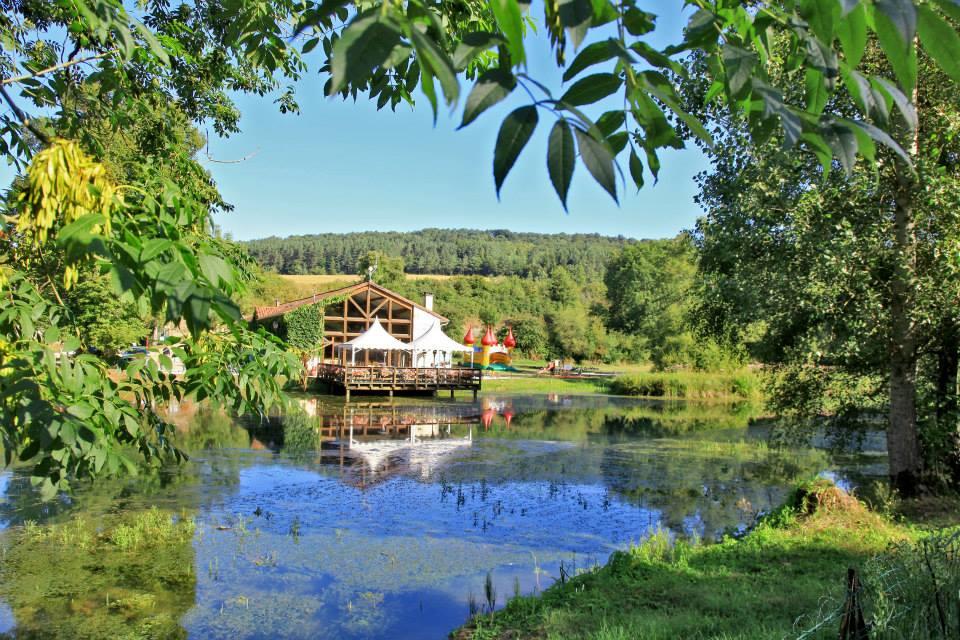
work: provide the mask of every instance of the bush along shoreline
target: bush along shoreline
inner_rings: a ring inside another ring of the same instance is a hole
[[[616,377],[609,382],[608,389],[611,394],[631,396],[676,399],[735,399],[757,401],[762,400],[761,382],[757,374],[748,370],[742,370],[733,372],[710,372],[690,371],[668,372],[648,372],[622,375]]]
[[[828,481],[818,480],[799,487],[780,509],[759,519],[754,528],[738,539],[727,536],[715,545],[676,538],[663,531],[654,531],[643,543],[612,554],[607,564],[572,577],[563,576],[539,595],[514,597],[498,612],[477,614],[450,636],[458,640],[481,640],[507,638],[551,638],[603,640],[701,638],[748,639],[837,637],[848,606],[847,569],[854,568],[860,585],[855,594],[873,638],[942,638],[960,636],[960,527],[956,501],[952,508],[952,528],[929,530],[882,516]]]

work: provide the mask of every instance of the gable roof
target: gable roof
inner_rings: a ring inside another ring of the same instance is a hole
[[[329,298],[344,295],[350,295],[369,288],[384,296],[419,309],[430,314],[439,320],[441,325],[450,322],[447,318],[401,295],[373,282],[364,281],[355,284],[328,291],[316,293],[309,297],[282,303],[278,305],[255,307],[251,320],[258,321],[280,316],[302,306],[319,302]]]

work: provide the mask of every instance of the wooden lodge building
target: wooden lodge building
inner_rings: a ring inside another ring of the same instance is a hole
[[[377,318],[388,333],[402,342],[408,343],[421,336],[437,321],[443,326],[450,321],[433,310],[433,294],[426,294],[423,306],[371,281],[366,281],[345,287],[315,294],[309,297],[270,306],[256,307],[251,321],[273,331],[279,329],[285,314],[303,306],[329,301],[325,308],[324,323],[323,360],[327,362],[339,359],[334,347],[365,333]],[[364,365],[369,365],[369,351],[363,354]]]
[[[282,333],[285,314],[303,306],[322,303],[324,307],[324,332],[321,361],[309,372],[333,389],[343,391],[349,402],[351,391],[393,394],[397,392],[435,393],[449,390],[452,398],[456,390],[472,390],[475,401],[482,382],[482,371],[471,367],[452,367],[448,359],[443,365],[425,366],[417,364],[414,341],[435,345],[417,353],[425,354],[432,348],[435,363],[438,352],[463,351],[470,349],[446,337],[440,329],[450,321],[433,310],[433,297],[429,293],[421,305],[371,281],[366,281],[342,288],[315,294],[307,298],[255,308],[250,322],[276,333]],[[370,348],[358,351],[355,345],[375,335],[382,342],[400,342],[404,348],[387,349],[382,359],[372,358]],[[348,360],[346,353],[348,349],[352,351]],[[341,350],[336,347],[350,343]]]

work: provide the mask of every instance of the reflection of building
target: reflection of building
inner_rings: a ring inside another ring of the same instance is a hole
[[[403,439],[355,441],[351,427],[348,443],[348,449],[351,455],[359,458],[366,466],[366,471],[376,474],[387,473],[397,468],[416,471],[420,477],[425,479],[431,477],[436,469],[442,466],[449,454],[472,445],[472,428],[466,437],[451,437],[450,426],[442,427],[438,424],[415,424],[408,427],[409,436]]]
[[[255,307],[252,322],[282,336],[284,328],[284,315],[298,308],[311,304],[324,303],[324,327],[323,356],[325,360],[336,358],[334,347],[363,334],[378,317],[388,334],[401,341],[408,343],[420,337],[435,323],[446,326],[448,319],[434,312],[432,295],[427,295],[423,305],[414,302],[371,281],[367,281],[337,289],[318,293],[306,298],[282,303],[278,301],[274,306]],[[364,354],[365,364],[369,364],[369,354]]]

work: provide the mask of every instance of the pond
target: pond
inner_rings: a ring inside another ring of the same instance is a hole
[[[754,410],[746,405],[663,403],[599,396],[483,396],[479,401],[366,399],[349,405],[328,396],[299,396],[297,411],[264,422],[232,418],[210,407],[183,406],[171,416],[178,428],[178,443],[190,453],[190,462],[127,479],[78,488],[72,497],[42,504],[24,476],[15,471],[0,473],[0,638],[443,638],[473,612],[503,605],[514,593],[534,593],[569,575],[605,562],[612,551],[628,547],[656,530],[709,541],[746,529],[760,513],[779,505],[795,482],[824,472],[849,485],[883,472],[882,451],[836,457],[815,448],[775,449],[767,445],[765,427],[753,422]]]

